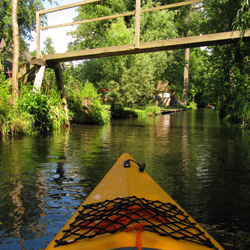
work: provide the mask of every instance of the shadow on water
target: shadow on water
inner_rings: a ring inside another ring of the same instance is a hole
[[[250,138],[249,134],[245,134],[236,127],[221,123],[216,112],[212,110],[199,110],[178,113],[169,115],[123,120],[115,120],[109,125],[103,127],[95,126],[76,126],[59,134],[43,136],[12,138],[5,138],[0,141],[0,249],[44,249],[54,236],[62,227],[85,198],[103,177],[121,154],[125,152],[129,153],[139,162],[145,162],[147,172],[192,216],[200,223],[228,250],[238,249],[243,250],[250,249],[250,227],[248,223],[250,219]]]

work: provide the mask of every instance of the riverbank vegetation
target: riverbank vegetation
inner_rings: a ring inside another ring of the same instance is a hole
[[[243,128],[250,129],[250,68],[249,64],[250,42],[242,40],[236,44],[220,45],[203,48],[193,48],[190,52],[188,93],[184,81],[183,70],[187,63],[184,50],[166,51],[151,53],[85,60],[76,64],[70,63],[65,64],[64,78],[66,99],[60,99],[61,94],[55,85],[55,79],[54,72],[47,69],[40,91],[33,91],[32,84],[24,84],[19,77],[18,100],[13,102],[13,87],[11,81],[6,78],[6,67],[1,69],[0,95],[0,128],[2,135],[11,132],[26,133],[34,131],[50,131],[68,125],[70,121],[75,123],[104,124],[112,118],[128,116],[133,117],[144,114],[157,114],[159,101],[157,89],[159,82],[168,82],[168,89],[171,93],[171,105],[184,105],[187,101],[187,107],[195,108],[213,107],[220,112],[220,117],[228,121],[235,122]],[[237,30],[245,31],[250,25],[250,10],[249,1],[243,0],[209,0],[202,3],[185,6],[180,9],[173,9],[157,11],[141,14],[140,42],[147,42],[196,35]],[[133,15],[127,17],[82,24],[70,33],[72,41],[68,46],[69,51],[121,45],[134,43],[135,19]],[[88,4],[77,9],[78,14],[75,21],[119,13],[133,11],[135,7],[135,1],[108,0],[104,2]],[[26,3],[19,3],[18,16],[20,39],[21,59],[27,50],[27,41],[31,38],[30,33],[35,26],[35,9],[43,9],[41,1],[29,0],[31,10],[25,8]],[[0,21],[1,59],[10,59],[12,49],[11,26],[6,25],[6,22]],[[178,2],[177,0],[162,0],[154,1],[142,1],[142,8],[148,8]],[[5,4],[11,0],[5,0],[1,5],[3,11],[0,20],[9,20],[11,5]],[[44,49],[45,53],[54,53],[55,49],[52,45],[52,39],[47,38]],[[46,18],[42,18],[42,23],[46,23]],[[109,110],[102,104],[108,104]],[[5,39],[5,45],[1,42]]]
[[[0,72],[1,76],[0,93],[0,134],[4,135],[10,133],[29,134],[35,132],[57,130],[64,126],[67,126],[68,122],[68,118],[64,110],[64,105],[63,101],[60,97],[60,93],[55,89],[43,90],[38,92],[34,91],[32,86],[28,85],[22,86],[19,92],[19,96],[18,100],[14,106],[13,104],[12,91],[11,87],[11,83],[3,74],[3,72]]]
[[[78,84],[75,82],[71,84],[70,80],[66,86],[65,90],[67,94],[67,101],[70,119],[73,123],[88,124],[94,124],[103,125],[109,122],[110,118],[109,111],[104,108],[101,104],[100,98],[95,87],[94,87],[92,83],[87,82],[83,85],[84,84]]]
[[[197,48],[191,49],[189,68],[189,77],[188,108],[201,108],[212,107],[219,111],[220,117],[228,121],[235,122],[245,128],[250,128],[250,70],[249,63],[250,43],[242,40],[236,44],[221,45],[204,48]],[[131,107],[146,106],[156,102],[156,86],[159,81],[169,81],[169,87],[174,86],[176,104],[183,104],[183,93],[184,89],[183,82],[183,69],[186,63],[184,50],[169,51],[89,60],[78,65],[75,70],[83,72],[76,77],[81,81],[88,79],[100,91],[104,89],[114,109],[125,106]],[[167,39],[183,36],[195,35],[231,31],[237,29],[243,32],[249,27],[249,2],[242,0],[232,1],[228,0],[224,1],[212,0],[203,3],[185,7],[181,10],[166,10],[158,12],[146,13],[141,16],[141,23],[140,40],[144,42]],[[111,21],[103,21],[84,25],[84,29],[80,26],[70,34],[75,39],[69,46],[69,50],[94,48],[124,44],[132,44],[135,19],[131,18],[119,18]],[[133,10],[134,6],[131,2],[110,1],[111,5],[90,5],[79,8],[76,20],[92,18],[106,15],[118,10],[124,12]],[[177,1],[163,1],[148,1],[142,3],[144,9],[159,5],[172,3]]]

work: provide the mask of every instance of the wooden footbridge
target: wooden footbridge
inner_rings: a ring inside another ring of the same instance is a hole
[[[196,36],[184,37],[172,39],[148,42],[140,42],[140,17],[142,13],[150,12],[179,7],[181,6],[201,3],[204,0],[192,0],[145,9],[141,9],[141,0],[136,0],[136,7],[135,11],[96,18],[74,22],[50,26],[42,27],[40,25],[40,16],[44,14],[93,3],[103,1],[101,0],[83,0],[83,1],[56,7],[44,10],[38,11],[36,15],[37,20],[36,29],[37,40],[36,57],[31,60],[31,64],[35,65],[40,68],[36,77],[35,84],[36,88],[40,86],[43,77],[43,73],[46,67],[50,67],[55,69],[57,81],[59,85],[59,89],[63,90],[62,77],[60,62],[106,57],[143,53],[180,49],[216,45],[228,44],[237,42],[241,39],[245,39],[250,40],[250,30],[245,31],[244,36],[242,36],[241,32],[237,31],[218,33]],[[76,25],[92,22],[117,18],[131,15],[135,15],[135,31],[134,44],[124,45],[110,47],[82,50],[63,53],[51,54],[41,56],[40,51],[40,34],[41,30]]]

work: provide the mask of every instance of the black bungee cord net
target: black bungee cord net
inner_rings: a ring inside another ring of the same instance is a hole
[[[205,233],[196,226],[196,223],[191,222],[188,215],[184,214],[177,206],[171,203],[163,203],[159,201],[153,201],[142,198],[138,198],[135,196],[130,196],[132,197],[118,198],[111,200],[107,200],[103,202],[95,203],[87,205],[82,205],[82,207],[79,211],[79,215],[76,217],[74,222],[70,224],[68,229],[63,231],[64,235],[60,239],[56,240],[56,246],[65,245],[69,244],[81,239],[93,238],[99,235],[108,233],[112,234],[123,231],[129,231],[139,227],[135,226],[136,224],[142,227],[141,231],[145,230],[146,231],[157,233],[162,236],[171,237],[177,240],[182,240],[206,246],[212,249],[218,249],[205,234]]]

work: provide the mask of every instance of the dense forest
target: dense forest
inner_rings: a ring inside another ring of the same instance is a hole
[[[80,63],[65,63],[64,79],[65,85],[66,101],[61,99],[55,83],[55,78],[52,70],[47,69],[44,78],[41,91],[32,91],[32,83],[26,83],[22,77],[18,78],[18,94],[13,91],[14,81],[8,80],[7,62],[12,61],[14,48],[13,31],[13,5],[16,0],[3,0],[0,4],[0,34],[1,44],[0,51],[1,55],[0,84],[0,133],[5,134],[11,131],[20,132],[57,129],[69,123],[69,116],[72,122],[104,124],[109,121],[111,115],[127,108],[143,108],[155,106],[159,103],[156,90],[159,82],[169,82],[169,87],[175,95],[176,105],[187,105],[203,108],[213,106],[219,111],[221,118],[231,122],[235,122],[243,128],[249,129],[250,125],[250,42],[243,39],[236,44],[232,44],[190,49],[190,56],[187,61],[186,50],[178,50],[85,60]],[[239,30],[243,33],[250,28],[250,8],[248,0],[205,0],[200,3],[141,14],[140,42],[145,42],[197,35]],[[69,34],[74,39],[68,46],[69,51],[121,45],[134,43],[135,17],[132,15],[124,17],[82,24]],[[35,27],[35,11],[43,8],[43,0],[29,0],[25,1],[17,1],[17,19],[19,34],[19,76],[21,76],[22,63],[27,60],[28,44],[31,38],[31,32]],[[101,2],[84,5],[78,8],[76,21],[127,12],[135,10],[135,1],[127,0],[106,0]],[[141,3],[142,9],[179,2],[178,0],[146,0]],[[54,53],[53,42],[49,37],[44,44],[43,53]],[[189,77],[188,86],[184,84],[184,67],[188,64]],[[111,112],[101,103],[106,98],[111,108]],[[42,24],[46,24],[46,16],[43,17]],[[64,111],[65,101],[69,110]]]

